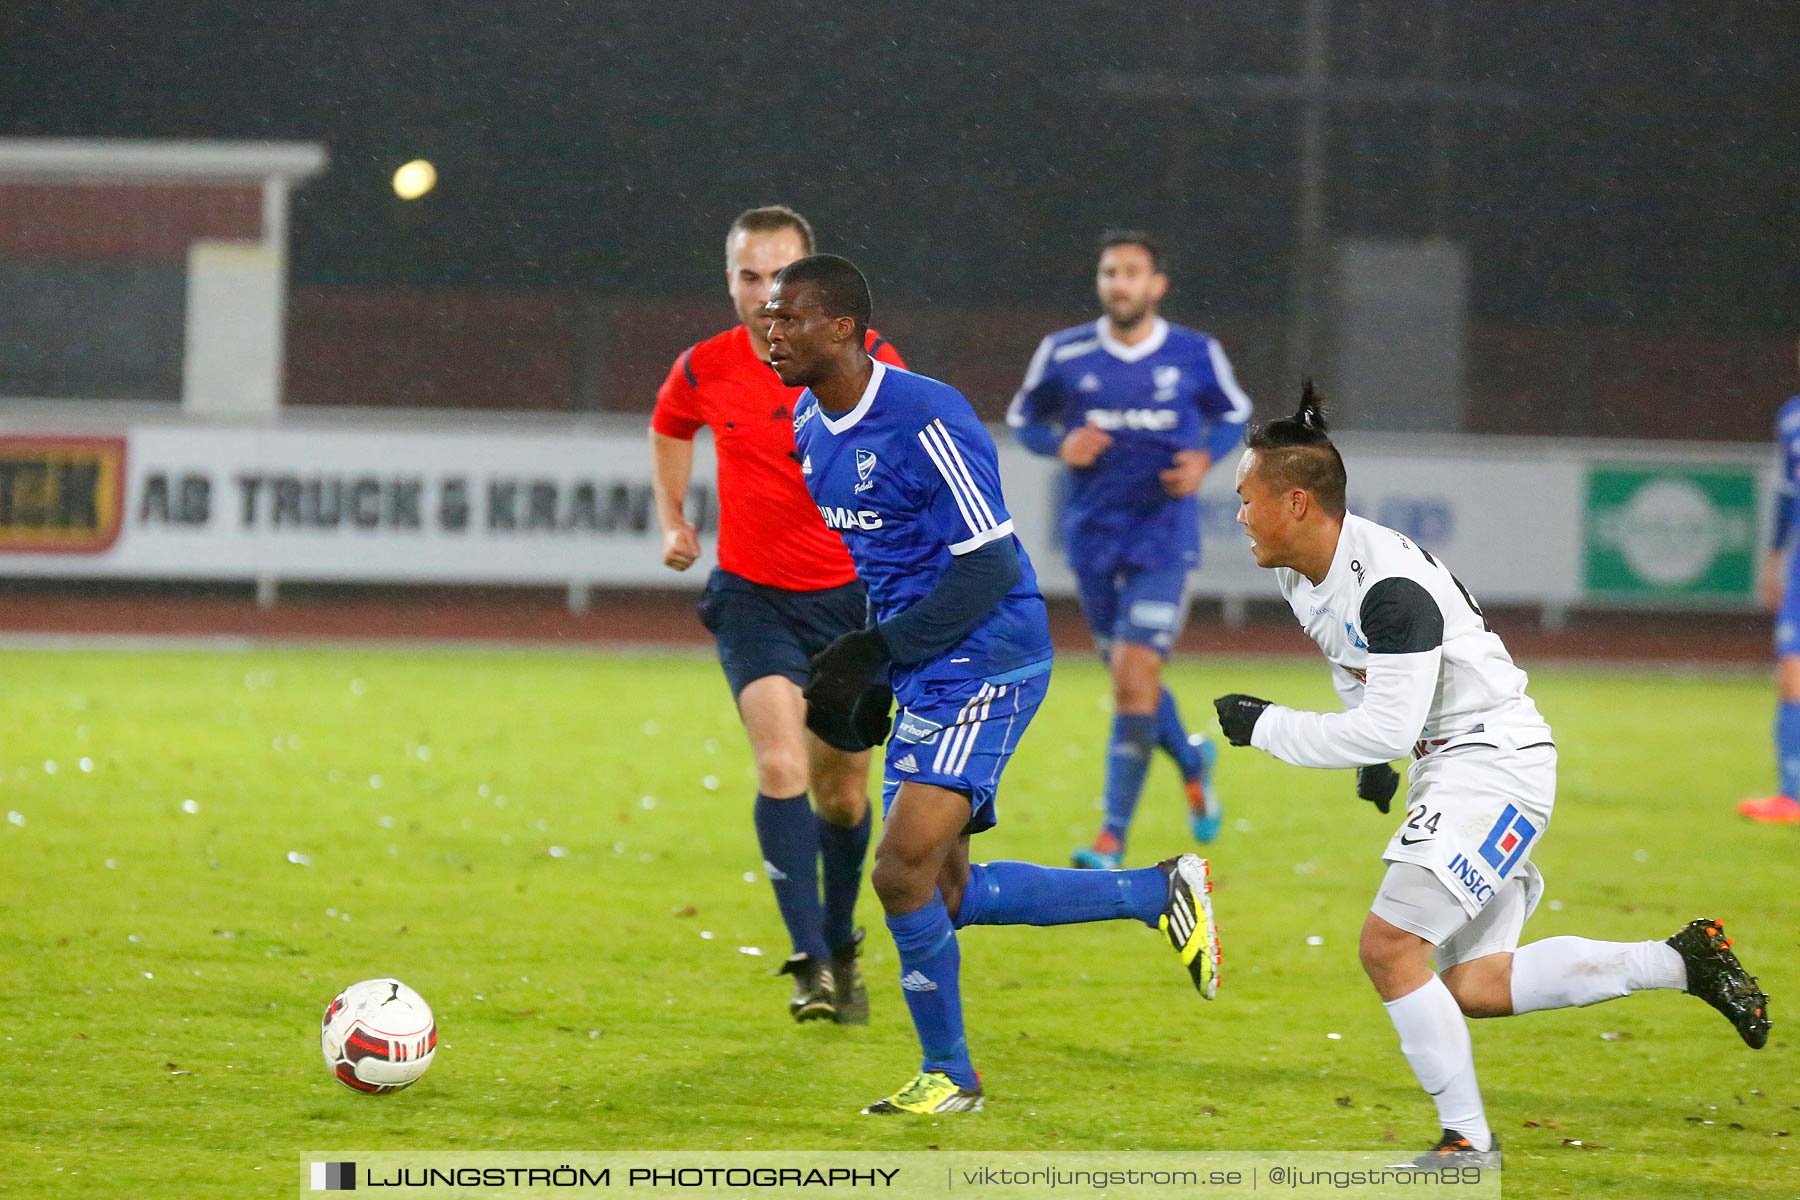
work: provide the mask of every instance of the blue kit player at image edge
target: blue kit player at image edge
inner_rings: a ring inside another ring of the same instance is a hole
[[[1069,469],[1062,529],[1064,544],[1096,646],[1111,667],[1115,644],[1142,646],[1165,658],[1186,620],[1188,574],[1200,564],[1199,506],[1195,495],[1170,495],[1161,476],[1185,452],[1204,451],[1213,467],[1239,447],[1251,406],[1218,342],[1205,334],[1154,317],[1147,336],[1130,345],[1115,337],[1108,317],[1046,336],[1034,356],[1007,416],[1020,442],[1036,453],[1055,457],[1072,429],[1098,429],[1110,440],[1090,465]],[[1160,747],[1174,759],[1186,787],[1192,833],[1202,843],[1216,838],[1223,813],[1209,779],[1217,748],[1201,736],[1189,736],[1172,693],[1158,683],[1155,712],[1116,711],[1108,743],[1104,823],[1093,845],[1074,852],[1077,866],[1118,866],[1154,748]]]
[[[1777,416],[1776,431],[1781,450],[1781,467],[1775,500],[1774,525],[1764,580],[1765,589],[1778,587],[1780,594],[1775,604],[1775,649],[1781,681],[1773,730],[1779,789],[1774,795],[1740,801],[1739,813],[1760,823],[1800,825],[1800,710],[1800,686],[1789,677],[1800,673],[1800,554],[1794,553],[1795,530],[1800,526],[1800,433],[1800,395],[1784,403]]]

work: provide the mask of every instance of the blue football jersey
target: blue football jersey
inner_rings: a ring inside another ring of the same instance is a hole
[[[1800,395],[1789,399],[1780,409],[1777,420],[1777,436],[1781,446],[1782,466],[1777,486],[1774,549],[1786,549],[1800,515]],[[1800,581],[1800,553],[1790,553],[1786,559],[1791,591]]]
[[[876,620],[887,620],[908,609],[931,591],[956,557],[1013,533],[1013,523],[1002,496],[995,445],[965,398],[949,385],[876,361],[870,382],[855,408],[835,418],[822,410],[809,389],[796,401],[794,424],[802,477],[828,527],[839,531],[869,594]],[[939,680],[1019,678],[1047,668],[1052,654],[1046,610],[1029,557],[1014,539],[1023,572],[1019,581],[969,637],[938,660],[893,668],[890,682],[903,705],[925,684]]]
[[[1207,449],[1216,464],[1239,445],[1251,407],[1218,343],[1205,334],[1157,319],[1148,338],[1130,347],[1111,337],[1105,319],[1052,334],[1041,343],[1007,415],[1013,428],[1047,423],[1062,432],[1086,424],[1107,432],[1114,440],[1091,467],[1071,471],[1062,532],[1071,563],[1079,572],[1196,565],[1199,555],[1198,499],[1168,497],[1158,477],[1181,449]]]

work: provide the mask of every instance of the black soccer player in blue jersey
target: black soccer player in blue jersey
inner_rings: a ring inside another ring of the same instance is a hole
[[[970,1059],[962,1017],[957,929],[972,924],[1055,925],[1132,917],[1166,933],[1204,998],[1216,991],[1218,954],[1206,861],[1191,853],[1136,871],[1094,872],[1013,862],[970,863],[969,837],[995,825],[998,778],[1047,691],[1052,655],[1045,607],[1001,494],[995,445],[961,393],[944,384],[870,359],[863,338],[873,312],[867,281],[852,263],[835,255],[814,255],[786,266],[768,299],[770,363],[786,385],[807,388],[795,405],[795,435],[802,476],[827,525],[839,531],[869,592],[872,624],[835,640],[811,662],[808,721],[872,746],[887,740],[882,795],[884,826],[871,879],[898,949],[903,991],[922,1046],[920,1072],[897,1092],[862,1109],[869,1114],[965,1112],[981,1108],[984,1090]]]
[[[1152,754],[1159,744],[1175,760],[1186,786],[1191,831],[1202,844],[1216,838],[1223,812],[1211,780],[1217,748],[1204,736],[1187,734],[1173,695],[1161,682],[1161,668],[1186,620],[1188,575],[1198,566],[1200,539],[1196,492],[1210,468],[1238,448],[1251,407],[1216,339],[1168,322],[1156,313],[1169,285],[1156,241],[1141,231],[1112,231],[1103,236],[1095,283],[1104,316],[1044,338],[1009,411],[1008,421],[1025,447],[1068,464],[1070,480],[1062,528],[1065,547],[1095,643],[1111,672],[1114,708],[1105,775],[1106,817],[1092,845],[1073,852],[1077,867],[1118,868]]]

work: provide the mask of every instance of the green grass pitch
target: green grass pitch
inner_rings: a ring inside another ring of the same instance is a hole
[[[276,649],[251,653],[11,652],[0,701],[0,991],[8,1195],[174,1197],[288,1195],[302,1149],[1354,1149],[1423,1147],[1437,1133],[1353,948],[1393,822],[1354,798],[1350,774],[1292,770],[1249,750],[1222,753],[1226,831],[1212,849],[1226,958],[1220,999],[1201,1003],[1160,936],[1127,922],[1056,930],[978,928],[963,935],[967,1022],[991,1100],[984,1114],[933,1120],[869,1120],[856,1109],[902,1082],[917,1065],[890,942],[865,892],[874,1021],[868,1029],[792,1025],[775,969],[786,949],[751,834],[749,757],[716,666],[704,657]],[[1538,858],[1550,886],[1526,936],[1663,937],[1693,915],[1721,916],[1775,1000],[1772,1045],[1753,1054],[1710,1009],[1675,992],[1473,1026],[1479,1067],[1513,1196],[1791,1197],[1800,1193],[1800,1074],[1787,1002],[1800,988],[1800,830],[1750,826],[1732,813],[1733,800],[1768,786],[1770,686],[1761,678],[1544,669],[1533,688],[1562,745],[1560,804]],[[999,829],[977,840],[977,857],[1062,862],[1095,824],[1106,685],[1086,656],[1068,655],[1004,782]],[[342,984],[383,973],[404,977],[434,1004],[443,1041],[423,1082],[392,1097],[358,1096],[329,1078],[316,1043],[321,1009]],[[1210,726],[1210,696],[1237,689],[1313,706],[1334,700],[1321,662],[1184,661],[1170,675],[1189,717]],[[1153,771],[1132,848],[1138,864],[1188,847],[1173,774]]]

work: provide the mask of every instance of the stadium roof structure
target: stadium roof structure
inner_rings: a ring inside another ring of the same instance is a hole
[[[150,346],[153,350],[119,368],[128,377],[156,376],[165,362],[179,372],[182,411],[217,416],[270,417],[281,407],[290,192],[328,166],[325,146],[304,142],[0,138],[0,265],[8,303],[19,310],[8,333],[23,346],[15,369],[24,380],[78,377],[82,361],[107,362],[116,347]]]
[[[0,180],[45,182],[125,182],[280,179],[293,184],[324,171],[329,158],[324,147],[313,143],[254,141],[152,141],[125,139],[0,138]]]

